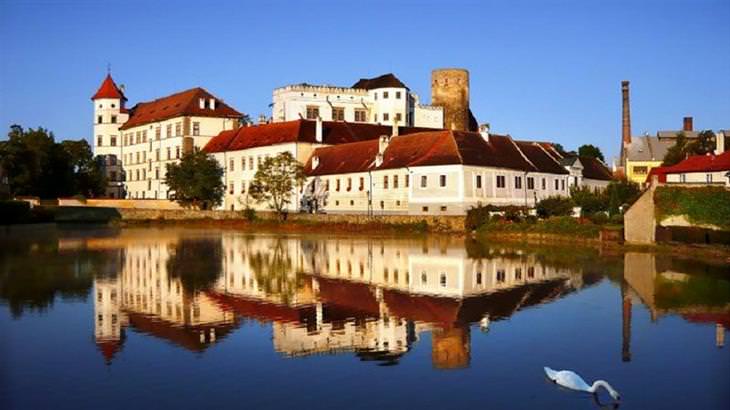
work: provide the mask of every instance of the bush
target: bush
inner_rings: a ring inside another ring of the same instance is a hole
[[[588,219],[592,222],[599,225],[603,225],[608,223],[609,221],[609,216],[607,212],[606,212],[600,211],[602,212],[596,212],[590,215]]]
[[[611,224],[619,225],[623,225],[624,223],[624,218],[623,214],[614,214],[616,215],[612,215],[609,220]]]
[[[243,212],[244,217],[247,221],[252,222],[256,220],[257,218],[256,212],[253,208],[247,207],[246,207]]]
[[[655,205],[659,221],[671,215],[685,215],[690,222],[697,224],[706,224],[715,225],[730,230],[730,191],[720,187],[685,188],[664,186],[656,189],[654,193]]]
[[[482,206],[474,207],[467,211],[467,215],[465,223],[465,227],[469,231],[475,230],[493,220],[505,220],[513,222],[519,222],[525,219],[528,215],[528,211],[526,207],[512,206],[503,206],[486,205]],[[501,217],[496,215],[500,213]]]
[[[588,187],[579,187],[575,186],[571,188],[571,197],[575,204],[577,206],[581,207],[581,216],[590,216],[598,212],[608,210],[608,198],[606,195],[605,190],[595,190]]]
[[[0,224],[4,225],[11,224],[25,223],[30,222],[31,216],[31,211],[30,204],[25,201],[14,201],[0,201]]]
[[[491,206],[477,206],[479,207],[474,207],[468,210],[465,221],[465,227],[467,231],[472,231],[477,229],[490,221]]]
[[[575,204],[571,198],[566,198],[557,196],[553,196],[542,200],[537,204],[536,210],[539,217],[544,218],[555,216],[568,216],[572,215]]]

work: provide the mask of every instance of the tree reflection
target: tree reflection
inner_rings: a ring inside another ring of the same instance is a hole
[[[290,303],[294,297],[297,291],[303,284],[302,275],[295,271],[293,262],[285,245],[285,241],[278,237],[266,252],[258,251],[250,253],[250,267],[260,288],[268,295],[278,296],[283,303]]]
[[[193,293],[211,288],[223,272],[223,256],[221,238],[186,238],[180,240],[172,249],[171,255],[166,264],[167,270],[171,277],[180,279],[186,292]]]

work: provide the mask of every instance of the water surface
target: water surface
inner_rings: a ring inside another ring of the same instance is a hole
[[[621,408],[673,408],[730,409],[730,352],[724,341],[730,324],[730,267],[718,263],[644,253],[623,253],[565,247],[507,245],[436,237],[404,238],[252,234],[230,230],[65,228],[0,232],[0,408],[364,408],[597,408],[591,396],[564,391],[544,379],[542,366],[575,370],[588,380],[607,379],[622,395]]]

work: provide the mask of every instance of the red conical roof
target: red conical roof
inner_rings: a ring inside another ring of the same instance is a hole
[[[92,97],[92,100],[104,98],[114,98],[119,99],[126,100],[126,98],[121,90],[117,86],[109,73],[106,77],[97,91]]]

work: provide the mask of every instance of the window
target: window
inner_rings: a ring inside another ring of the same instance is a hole
[[[159,172],[159,167],[156,167],[155,170],[155,179],[160,179]]]
[[[161,138],[161,127],[156,127],[155,132],[155,138],[156,140],[160,140]]]
[[[534,278],[535,274],[535,268],[533,267],[528,267],[527,272],[527,277],[530,278]]]
[[[98,117],[97,115],[97,123],[100,124],[103,122],[102,119],[103,118],[100,114]]]
[[[332,110],[332,120],[335,121],[344,121],[344,115],[345,115],[343,107],[333,107]]]
[[[515,268],[515,272],[514,275],[516,280],[521,280],[522,278],[522,269],[520,268]]]
[[[406,174],[405,177],[405,187],[408,188],[409,186],[409,179],[410,179],[408,174]]]
[[[504,175],[499,175],[495,178],[497,178],[496,183],[497,188],[505,188],[506,184],[505,177]]]
[[[193,122],[193,128],[192,132],[193,136],[199,136],[200,134],[200,122]]]
[[[446,175],[440,175],[439,180],[440,187],[446,187]]]
[[[231,193],[231,196],[234,192],[235,185],[232,181],[229,185],[229,189],[228,191],[230,195]]]
[[[180,157],[180,146],[177,146],[176,149],[176,159],[179,159]]]
[[[155,151],[155,159],[156,161],[160,161],[160,150],[158,147]]]
[[[427,276],[426,272],[422,272],[421,277],[421,282],[423,285],[427,284],[428,280],[427,281]]]
[[[234,171],[235,169],[235,162],[232,158],[229,162],[229,171]]]
[[[241,193],[244,194],[245,194],[246,190],[246,183],[245,181],[241,181]]]
[[[515,189],[521,189],[522,187],[522,179],[520,176],[516,176],[515,179]]]
[[[377,92],[375,92],[374,95],[374,100],[377,100],[378,98]]]
[[[169,147],[167,147],[167,159],[170,160],[171,158],[171,148]]]
[[[249,165],[249,169],[252,170],[254,169],[254,157],[249,157],[249,161],[248,159]]]
[[[446,212],[447,210],[447,206],[441,206],[440,209],[442,212]]]
[[[117,117],[116,115],[112,115],[111,118],[111,123],[116,123],[117,121]]]
[[[400,123],[402,120],[402,114],[400,113],[396,113],[395,118],[396,122]]]
[[[117,140],[116,136],[111,136],[110,139],[110,145],[112,146],[116,146]]]
[[[384,209],[384,201],[380,201],[380,208],[383,209]]]
[[[167,124],[166,129],[166,137],[168,138],[172,137],[172,124]]]
[[[428,179],[426,175],[422,175],[424,176],[421,176],[421,188],[425,188],[427,187]]]
[[[375,114],[374,115],[374,122],[378,122],[378,117],[377,113]]]
[[[482,177],[481,175],[477,175],[475,184],[477,189],[481,189],[482,187]]]
[[[175,125],[175,136],[179,136],[182,135],[182,126],[181,122],[177,122]]]
[[[429,211],[429,207],[427,206],[423,206],[422,209],[423,212],[427,212]]]
[[[496,273],[496,281],[499,283],[501,283],[505,281],[506,273],[505,275],[505,270],[501,269],[498,269]]]
[[[565,181],[563,178],[561,181],[561,190],[564,191],[565,191]]]
[[[383,121],[389,121],[389,115],[388,113],[384,113],[383,116]]]
[[[335,181],[336,183],[336,187],[335,189],[338,193],[340,190],[340,181],[341,180],[337,179]]]
[[[393,178],[393,188],[397,189],[399,187],[398,176],[399,175],[394,175]]]
[[[447,282],[447,278],[445,273],[441,273],[440,278],[440,286],[442,287],[446,287]]]
[[[348,192],[352,190],[352,178],[348,178],[347,181],[347,190]]]
[[[542,190],[546,190],[546,178],[542,178]]]
[[[103,146],[103,137],[101,136],[97,136],[97,146]]]
[[[633,167],[633,171],[635,174],[642,175],[646,175],[648,172],[648,167],[646,166],[635,166]]]
[[[482,274],[481,272],[477,272],[476,277],[476,284],[478,285],[482,285]]]
[[[389,97],[389,92],[385,91],[383,93],[383,99],[388,99]]]
[[[708,183],[712,183],[713,181],[713,175],[711,174],[706,174],[706,182]]]
[[[401,93],[400,91],[396,91],[395,96],[396,99],[401,99]]]
[[[532,177],[528,177],[527,180],[527,189],[532,190],[534,190],[534,178]]]
[[[364,177],[360,177],[359,180],[359,191],[363,191],[364,189]]]
[[[680,174],[680,181],[681,183],[685,183],[686,181],[686,174]]]
[[[330,182],[328,178],[326,181],[325,179],[325,191],[328,192],[329,192],[330,188]]]
[[[388,189],[389,185],[388,177],[386,174],[383,178],[383,187],[384,189]]]
[[[558,190],[559,188],[559,180],[556,179],[554,182],[555,182],[555,190]]]
[[[319,116],[319,107],[317,106],[307,106],[306,109],[306,118],[312,120],[317,119]]]
[[[366,110],[361,110],[359,109],[354,111],[354,118],[355,122],[366,122],[367,120],[367,114]]]
[[[145,130],[146,131],[142,131],[142,142],[145,143],[147,142],[147,131]]]
[[[354,206],[354,200],[350,200],[350,205],[353,206]]]

